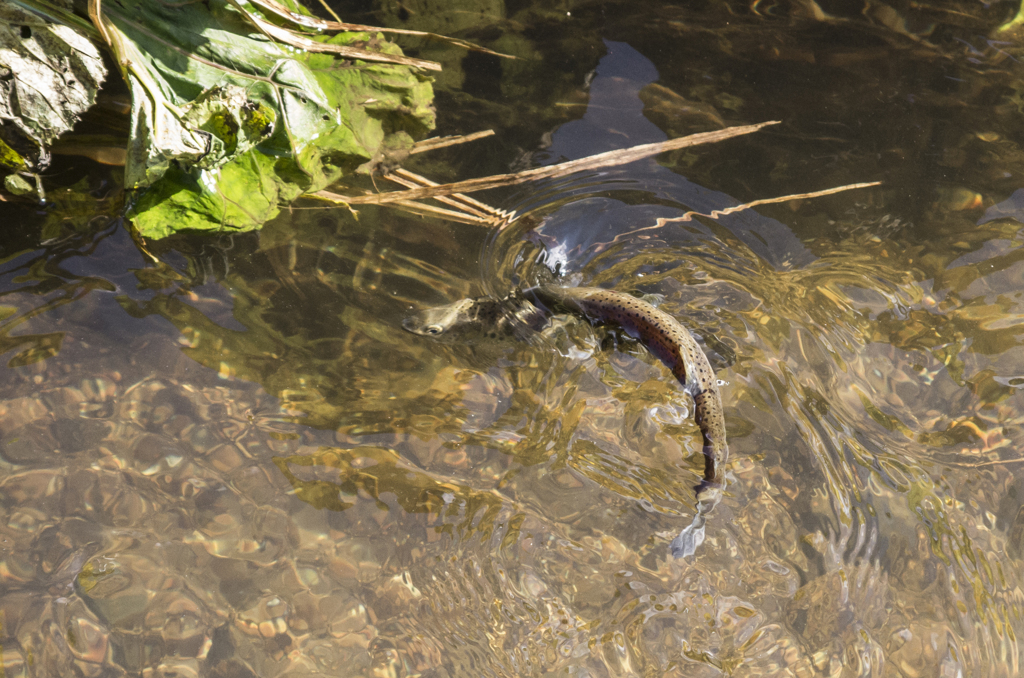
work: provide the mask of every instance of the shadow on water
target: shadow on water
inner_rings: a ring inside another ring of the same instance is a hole
[[[774,103],[799,121],[744,139],[518,190],[499,204],[521,216],[496,234],[367,208],[358,213],[297,208],[255,234],[154,243],[157,264],[140,253],[118,221],[99,219],[45,246],[14,229],[0,256],[0,342],[7,367],[0,388],[0,629],[4,675],[334,675],[411,676],[1014,675],[1020,670],[1024,544],[1021,327],[1024,316],[1024,188],[994,171],[1024,175],[1013,137],[998,128],[1002,108],[951,100],[946,80],[1008,76],[936,56],[942,32],[975,25],[959,13],[937,13],[929,33],[906,23],[785,12],[756,2],[747,14],[689,16],[683,8],[651,6],[646,42],[635,29],[607,30],[597,9],[574,11],[597,34],[616,35],[588,46],[594,70],[575,95],[554,75],[546,141],[531,163],[549,163],[743,121],[770,119],[754,78],[767,70],[786,93],[808,78],[822,90],[820,108],[807,92]],[[447,344],[401,331],[403,318],[425,307],[554,279],[652,296],[699,339],[720,375],[731,451],[728,491],[706,520],[704,542],[686,559],[671,558],[667,545],[695,515],[693,491],[704,465],[691,402],[665,368],[633,341],[563,315],[527,341],[467,337]],[[933,116],[909,116],[931,142],[882,124],[864,133],[826,104],[848,87],[857,114],[877,80],[908,91],[884,100],[900,110],[928,105]],[[817,189],[818,166],[830,183],[887,178],[881,188],[709,218],[679,219],[774,195]],[[540,76],[517,62],[503,81],[444,95],[480,97]],[[938,114],[968,106],[981,120],[958,138]],[[692,67],[674,72],[660,52],[691,49]],[[979,194],[951,188],[975,167]],[[914,184],[937,166],[956,176]]]

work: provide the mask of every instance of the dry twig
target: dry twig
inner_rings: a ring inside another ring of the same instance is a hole
[[[850,190],[869,187],[878,186],[882,182],[872,182],[851,184],[809,193],[793,194],[767,199],[761,199],[719,210],[714,210],[708,214],[695,211],[690,211],[678,217],[666,218],[658,218],[655,226],[662,226],[668,223],[674,222],[691,221],[694,217],[699,216],[715,219],[761,205],[774,204],[793,200],[820,197]]]
[[[465,143],[487,137],[492,136],[494,133],[492,129],[466,135],[428,138],[414,144],[410,150],[410,154],[414,154],[434,150],[448,146]]]
[[[323,190],[310,195],[346,205],[371,204],[382,204],[447,196],[456,193],[466,193],[519,184],[537,180],[566,176],[576,172],[620,165],[639,160],[668,151],[704,144],[717,142],[752,133],[770,125],[778,124],[778,120],[751,125],[734,127],[692,135],[664,142],[640,145],[599,154],[559,164],[531,169],[516,173],[495,175],[446,184],[385,193],[347,196]]]
[[[561,177],[580,171],[624,164],[670,150],[720,141],[756,131],[768,125],[777,124],[775,121],[693,135],[666,142],[636,146],[595,155],[551,166],[537,168],[517,173],[497,175],[440,185],[408,170],[399,169],[383,177],[408,188],[409,190],[353,196],[345,196],[321,190],[311,196],[348,205],[361,204],[389,204],[414,214],[428,214],[464,223],[503,227],[511,222],[515,215],[485,204],[462,193],[524,183],[533,180]],[[759,206],[826,196],[850,190],[878,186],[882,182],[867,182],[846,185],[817,191],[756,200],[707,213],[690,211],[678,217],[658,218],[651,229],[675,222],[690,221],[699,216],[715,219]],[[413,152],[421,152],[491,136],[492,130],[468,135],[426,140],[415,145]],[[429,197],[456,209],[450,210],[417,202]]]

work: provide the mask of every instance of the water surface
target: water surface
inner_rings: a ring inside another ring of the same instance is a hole
[[[469,37],[527,58],[508,63],[426,44],[409,48],[447,64],[437,97],[442,134],[495,128],[493,139],[419,160],[412,168],[440,181],[547,164],[730,125],[782,120],[751,137],[478,197],[519,215],[502,230],[424,219],[381,207],[350,211],[301,204],[256,234],[178,239],[140,250],[103,201],[92,219],[69,220],[60,203],[46,211],[11,206],[0,266],[0,640],[4,675],[389,676],[1011,676],[1019,673],[1024,629],[1024,456],[1024,159],[1020,147],[1021,74],[1008,7],[764,4],[674,6],[597,3],[548,10],[512,3],[450,18]],[[553,279],[652,295],[699,338],[721,379],[731,453],[726,497],[708,516],[705,541],[690,558],[673,559],[667,545],[691,521],[703,460],[691,402],[662,365],[629,340],[566,317],[530,340],[437,342],[401,331],[401,319],[423,307]],[[862,181],[883,181],[878,188],[760,207],[715,219],[682,215]],[[103,170],[86,166],[93,197],[102,197]],[[380,19],[414,27],[416,12]]]

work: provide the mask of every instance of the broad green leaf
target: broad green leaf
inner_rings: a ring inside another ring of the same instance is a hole
[[[392,155],[400,155],[434,126],[431,81],[420,69],[407,65],[341,59],[334,54],[305,52],[270,40],[235,6],[222,0],[174,5],[137,0],[109,0],[102,5],[106,30],[132,93],[132,138],[127,154],[126,187],[139,191],[129,213],[143,237],[160,238],[179,230],[253,230],[278,213],[278,206],[304,193],[319,190],[348,172],[369,170]],[[349,47],[381,56],[402,54],[398,47],[368,33],[346,33],[316,40],[336,48]]]

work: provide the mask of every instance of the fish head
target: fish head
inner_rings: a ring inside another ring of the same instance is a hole
[[[546,316],[528,301],[516,290],[501,300],[491,297],[466,298],[446,305],[429,308],[407,317],[402,324],[407,331],[420,335],[448,341],[469,341],[515,337],[526,340],[530,334],[543,326]]]
[[[402,323],[403,328],[410,332],[423,336],[438,337],[448,334],[472,329],[481,324],[480,315],[480,305],[483,300],[471,298],[465,298],[449,304],[428,308],[413,314],[404,319]]]

